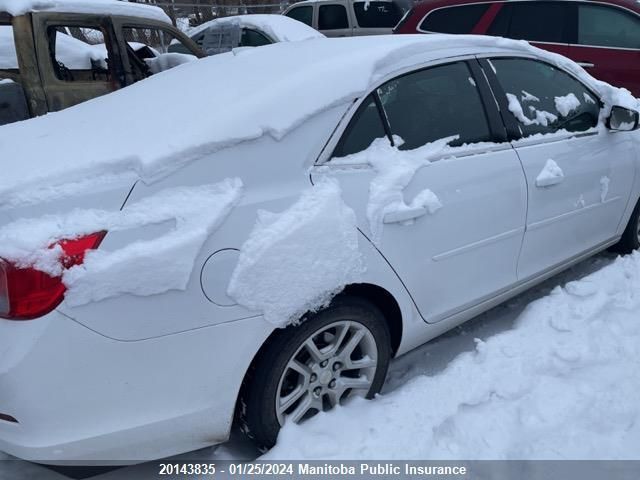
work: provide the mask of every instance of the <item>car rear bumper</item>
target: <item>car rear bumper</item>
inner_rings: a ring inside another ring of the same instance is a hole
[[[0,319],[0,412],[16,418],[18,424],[0,420],[0,450],[20,458],[41,463],[57,464],[72,463],[129,463],[160,458],[223,442],[228,438],[239,388],[246,369],[271,329],[261,318],[247,319],[147,340],[131,342],[113,340],[92,331],[57,311],[44,318],[28,322],[11,322]]]

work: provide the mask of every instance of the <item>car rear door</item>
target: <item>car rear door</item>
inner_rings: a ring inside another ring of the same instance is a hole
[[[631,136],[626,132],[613,132],[596,128],[600,111],[600,101],[595,94],[577,80],[562,70],[536,59],[502,57],[483,61],[485,71],[494,83],[493,87],[510,130],[519,138],[513,142],[526,176],[528,187],[528,201],[526,231],[518,265],[518,278],[523,280],[541,273],[603,245],[614,238],[629,198],[634,175],[635,154]]]
[[[591,74],[597,78],[613,85],[627,88],[636,96],[640,96],[640,18],[636,12],[619,6],[596,3],[571,3],[571,9],[575,32],[568,56],[581,65]]]
[[[424,319],[429,322],[436,322],[472,306],[508,287],[516,281],[516,266],[524,231],[526,203],[526,183],[517,155],[509,143],[493,99],[476,62],[473,58],[470,63],[462,60],[414,71],[387,81],[365,98],[346,127],[341,127],[327,150],[326,162],[312,171],[313,182],[325,175],[340,181],[344,199],[356,212],[360,229],[373,241],[407,287]],[[459,135],[452,143],[458,147],[446,151],[424,145],[452,135]],[[392,134],[395,147],[389,145]],[[378,143],[368,147],[376,138]]]

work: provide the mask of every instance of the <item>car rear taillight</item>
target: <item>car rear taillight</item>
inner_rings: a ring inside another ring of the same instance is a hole
[[[0,318],[15,320],[27,320],[40,317],[50,312],[61,303],[66,289],[61,276],[54,277],[42,271],[32,268],[20,268],[4,260],[0,260]],[[87,251],[98,247],[105,235],[105,231],[70,240],[62,240],[52,246],[59,245],[64,253],[62,260],[63,267],[67,268],[81,264]]]

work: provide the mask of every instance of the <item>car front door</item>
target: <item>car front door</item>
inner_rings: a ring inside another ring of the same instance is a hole
[[[464,61],[435,66],[406,74],[386,82],[366,97],[339,137],[339,141],[328,146],[327,161],[313,171],[313,180],[327,175],[340,181],[344,199],[356,212],[360,228],[374,243],[407,287],[424,319],[429,322],[436,322],[478,303],[516,282],[517,260],[524,232],[526,201],[526,183],[516,153],[508,142],[486,143],[507,138],[483,76],[471,73],[479,68],[473,58],[471,65]],[[452,136],[449,148],[442,139]]]
[[[111,20],[104,16],[49,12],[33,13],[33,30],[40,75],[49,111],[57,111],[111,92],[123,86],[124,79],[122,63],[115,39],[115,34]]]
[[[637,13],[616,6],[592,3],[572,3],[573,16],[576,27],[577,34],[570,47],[569,57],[576,61],[595,77],[616,86],[628,88],[635,96],[640,96],[640,18]]]
[[[526,176],[528,187],[528,204],[526,230],[518,267],[518,278],[523,281],[601,246],[614,238],[629,198],[634,175],[634,153],[631,136],[625,132],[616,133],[596,128],[600,111],[600,101],[596,95],[575,78],[551,65],[532,58],[491,58],[491,65],[485,65],[485,73],[498,80],[495,89],[499,101],[521,138],[513,142]]]

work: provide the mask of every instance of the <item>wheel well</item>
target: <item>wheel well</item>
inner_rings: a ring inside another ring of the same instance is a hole
[[[345,296],[349,296],[363,298],[375,305],[382,313],[387,322],[391,340],[391,346],[392,356],[395,356],[400,344],[402,337],[402,314],[399,306],[392,294],[383,288],[372,284],[350,284],[336,297]],[[276,328],[265,341],[255,355],[249,367],[245,373],[238,396],[236,404],[234,423],[236,423],[238,419],[239,408],[242,408],[240,400],[255,367],[256,362],[260,359],[267,345],[273,340],[274,336],[281,334],[282,329]]]
[[[381,287],[371,284],[353,284],[347,286],[340,295],[364,298],[376,306],[381,311],[387,322],[390,334],[392,354],[394,357],[400,345],[402,337],[402,316],[400,308],[394,297],[388,291]]]

